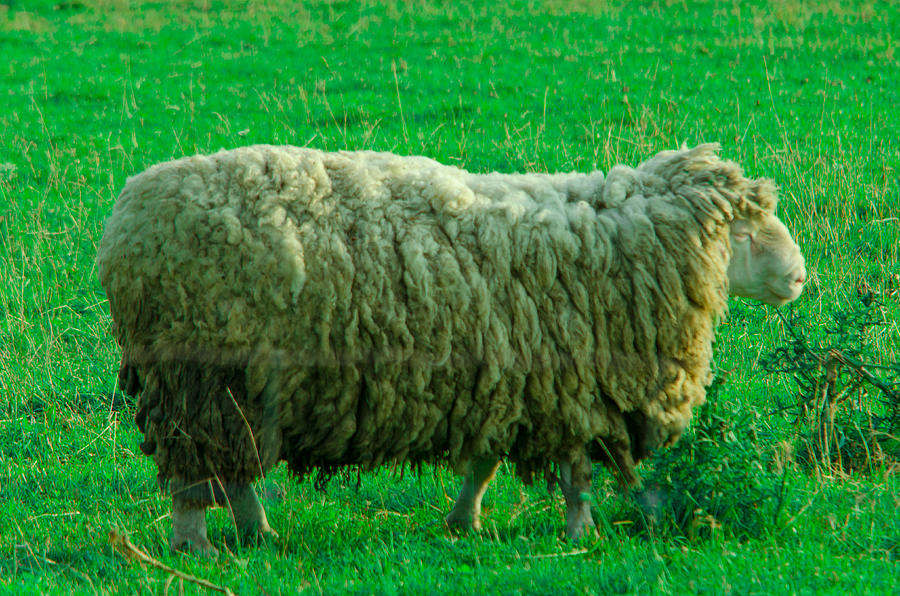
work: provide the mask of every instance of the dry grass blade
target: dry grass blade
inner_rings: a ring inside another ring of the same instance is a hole
[[[586,548],[582,548],[576,550],[557,553],[548,553],[519,555],[519,558],[528,559],[547,559],[567,557],[583,555],[588,554],[590,551]]]
[[[121,533],[116,529],[112,529],[109,533],[109,543],[115,550],[130,559],[136,560],[147,565],[157,568],[166,572],[177,578],[188,581],[210,590],[230,596],[236,596],[236,594],[226,587],[217,585],[198,577],[177,570],[155,559],[135,546],[126,535]]]

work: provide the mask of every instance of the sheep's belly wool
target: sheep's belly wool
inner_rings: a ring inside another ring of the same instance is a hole
[[[727,256],[708,250],[708,240],[723,222],[667,206],[678,185],[643,184],[636,169],[620,168],[609,174],[475,175],[425,159],[370,152],[329,153],[300,148],[257,146],[160,164],[129,180],[108,223],[97,259],[122,353],[120,385],[137,400],[137,422],[146,439],[141,448],[156,460],[161,480],[188,484],[215,477],[223,482],[248,483],[283,458],[298,473],[356,465],[371,467],[386,462],[444,461],[457,468],[479,455],[506,454],[525,478],[556,460],[588,451],[632,481],[634,463],[652,448],[676,439],[705,394],[714,321],[725,308]]]

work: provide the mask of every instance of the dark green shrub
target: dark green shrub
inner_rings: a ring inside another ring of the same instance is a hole
[[[659,451],[646,462],[642,474],[644,487],[634,492],[631,499],[625,500],[617,524],[630,520],[633,530],[669,538],[705,539],[716,536],[741,539],[759,536],[775,525],[783,502],[784,478],[770,470],[760,449],[754,420],[737,418],[722,407],[717,398],[722,382],[721,375],[710,388],[706,404],[697,410],[690,430],[674,447]]]
[[[797,388],[792,400],[780,408],[796,428],[794,449],[800,461],[825,474],[871,471],[896,464],[900,455],[900,363],[887,362],[879,345],[887,334],[896,333],[896,329],[888,318],[883,304],[865,287],[858,292],[859,299],[832,313],[824,324],[811,326],[805,317],[794,312],[790,320],[782,317],[790,336],[787,341],[761,360],[761,366],[766,372],[790,375]]]

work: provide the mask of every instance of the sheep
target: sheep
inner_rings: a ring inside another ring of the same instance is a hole
[[[503,457],[525,482],[542,473],[557,479],[567,503],[566,535],[576,540],[594,529],[588,502],[593,462],[605,463],[626,487],[637,482],[636,464],[653,450],[677,441],[706,392],[715,326],[726,311],[728,292],[779,305],[799,297],[806,275],[803,256],[784,224],[775,216],[776,190],[771,180],[745,178],[739,165],[717,158],[718,144],[660,153],[635,168],[618,165],[607,172],[551,174],[475,174],[425,158],[364,151],[329,152],[286,146],[253,146],[161,163],[127,180],[107,222],[97,256],[99,276],[108,297],[113,333],[122,349],[119,386],[136,400],[136,422],[145,439],[139,447],[157,463],[159,484],[173,494],[171,548],[216,553],[206,533],[205,509],[216,504],[227,507],[238,529],[252,536],[275,534],[251,484],[282,460],[300,477],[315,471],[326,477],[340,468],[441,463],[466,476],[446,523],[478,529],[481,498]]]

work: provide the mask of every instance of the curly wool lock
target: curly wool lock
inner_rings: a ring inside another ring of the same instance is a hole
[[[590,457],[609,464],[626,484],[636,481],[634,465],[652,449],[678,439],[709,384],[714,325],[727,308],[730,221],[773,212],[776,197],[770,181],[745,179],[737,164],[717,159],[714,144],[689,150],[665,152],[634,169],[618,165],[607,174],[474,174],[424,158],[369,152],[328,152],[292,147],[255,146],[167,162],[129,179],[107,224],[97,261],[122,351],[120,384],[138,399],[137,422],[146,439],[142,447],[158,464],[160,479],[185,488],[215,478],[219,484],[247,484],[283,458],[298,473],[356,465],[368,468],[387,462],[445,461],[460,471],[479,457],[503,455],[525,479],[557,462]],[[211,501],[209,489],[191,494],[199,502]]]

